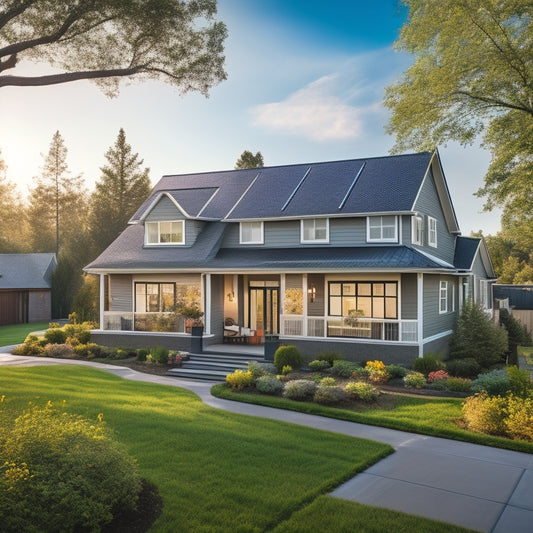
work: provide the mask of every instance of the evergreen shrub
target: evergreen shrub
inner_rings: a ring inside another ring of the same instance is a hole
[[[284,388],[284,384],[280,381],[273,375],[263,375],[257,379],[256,384],[256,389],[260,392],[264,394],[275,395],[281,394]]]
[[[473,379],[481,372],[481,367],[479,363],[473,358],[466,358],[462,359],[447,360],[446,364],[446,368],[448,372],[451,376]]]
[[[343,378],[348,378],[352,376],[352,374],[357,372],[361,370],[361,367],[356,363],[349,361],[339,360],[335,360],[332,367],[330,371],[333,376]]]
[[[413,370],[421,373],[428,377],[430,372],[434,372],[444,368],[445,366],[440,359],[438,355],[430,353],[426,353],[422,358],[418,358],[414,360],[413,365]]]
[[[349,399],[349,395],[342,387],[338,386],[329,386],[319,385],[316,390],[313,398],[315,402],[324,405],[336,405],[345,402]]]
[[[376,400],[379,396],[379,390],[371,384],[366,382],[350,382],[345,386],[345,390],[353,399],[357,399],[361,400],[365,402],[371,402]]]
[[[281,373],[284,366],[291,366],[295,370],[299,369],[303,366],[305,362],[304,358],[302,354],[295,346],[291,345],[285,346],[280,346],[276,351],[274,355],[274,364],[279,372]]]
[[[312,381],[304,380],[294,380],[285,384],[285,387],[283,392],[283,396],[288,399],[299,401],[303,401],[312,400],[314,395],[317,388],[317,384]]]

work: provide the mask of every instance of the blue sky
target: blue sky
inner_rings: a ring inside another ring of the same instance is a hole
[[[229,35],[226,45],[227,80],[211,90],[209,99],[194,93],[182,96],[171,86],[154,82],[123,86],[117,99],[108,99],[92,84],[81,82],[42,88],[3,88],[0,94],[0,149],[8,168],[8,178],[25,194],[40,169],[54,132],[60,130],[69,152],[68,162],[72,175],[82,173],[90,189],[98,179],[106,150],[115,142],[120,126],[125,129],[127,140],[151,170],[152,184],[162,175],[230,169],[244,149],[262,152],[266,166],[387,155],[394,141],[384,133],[389,112],[381,105],[384,87],[392,83],[413,60],[409,56],[395,52],[392,46],[407,13],[393,0],[329,0],[219,0],[219,18],[227,24]],[[486,235],[499,230],[499,213],[480,213],[483,202],[471,195],[481,186],[490,155],[476,146],[464,148],[450,145],[439,149],[463,235],[482,228]]]

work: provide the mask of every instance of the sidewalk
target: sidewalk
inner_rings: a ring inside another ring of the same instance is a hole
[[[479,531],[495,533],[531,533],[533,529],[533,455],[415,434],[277,409],[229,401],[213,397],[210,392],[213,383],[202,383],[140,373],[125,367],[82,361],[16,356],[10,355],[7,347],[0,349],[0,366],[36,366],[46,364],[79,364],[103,369],[125,379],[181,387],[193,391],[209,406],[240,414],[269,418],[368,439],[389,443],[395,448],[396,452],[336,489],[332,496],[375,506],[380,506],[451,523]]]

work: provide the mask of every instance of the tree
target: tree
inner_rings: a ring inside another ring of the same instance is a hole
[[[425,0],[402,0],[409,8],[409,19],[402,29],[396,48],[414,55],[416,59],[397,83],[386,89],[385,104],[393,112],[386,131],[396,135],[395,151],[409,149],[432,149],[437,145],[451,140],[470,145],[482,132],[485,146],[492,151],[492,160],[483,186],[477,194],[487,197],[487,210],[498,203],[511,213],[522,212],[533,213],[533,198],[531,194],[533,170],[533,49],[533,5],[531,1],[515,0],[443,0],[436,2]]]
[[[236,162],[235,169],[249,169],[256,168],[264,166],[264,161],[261,152],[257,152],[254,156],[252,152],[245,150]]]
[[[143,161],[136,153],[132,153],[132,148],[126,141],[125,131],[121,128],[114,146],[110,148],[105,155],[108,162],[106,166],[101,167],[102,175],[91,198],[90,217],[90,228],[92,240],[95,246],[97,255],[104,250],[119,234],[126,226],[128,221],[142,203],[148,196],[151,188],[149,174],[149,168],[142,169]]]
[[[117,93],[120,79],[160,79],[179,87],[182,93],[194,90],[206,95],[209,88],[225,79],[223,45],[227,32],[225,25],[214,19],[216,12],[216,0],[189,1],[167,0],[139,0],[135,1],[113,0],[65,0],[61,1],[41,0],[6,0],[0,6],[0,86],[38,86],[62,83],[83,79],[94,80],[109,96]],[[48,64],[62,72],[41,76],[27,76],[2,74],[16,67],[19,61],[25,59]]]

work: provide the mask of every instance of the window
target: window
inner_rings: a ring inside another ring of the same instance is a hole
[[[437,222],[436,218],[428,217],[428,242],[429,246],[436,247],[437,247]]]
[[[320,219],[305,219],[301,221],[301,243],[312,242],[329,242],[329,220],[325,217]]]
[[[423,216],[417,215],[412,217],[412,244],[423,246],[424,242],[424,220]]]
[[[263,222],[240,222],[240,244],[264,244],[264,231]]]
[[[145,243],[151,245],[165,245],[184,244],[184,221],[164,221],[160,222],[145,222]]]
[[[135,283],[135,311],[139,313],[160,312],[171,312],[175,304],[175,283]]]
[[[439,314],[448,313],[448,281],[440,281],[439,296]]]
[[[373,216],[367,218],[367,242],[398,242],[397,220],[397,216]]]
[[[329,316],[380,318],[396,319],[398,316],[398,291],[396,282],[329,282]]]

